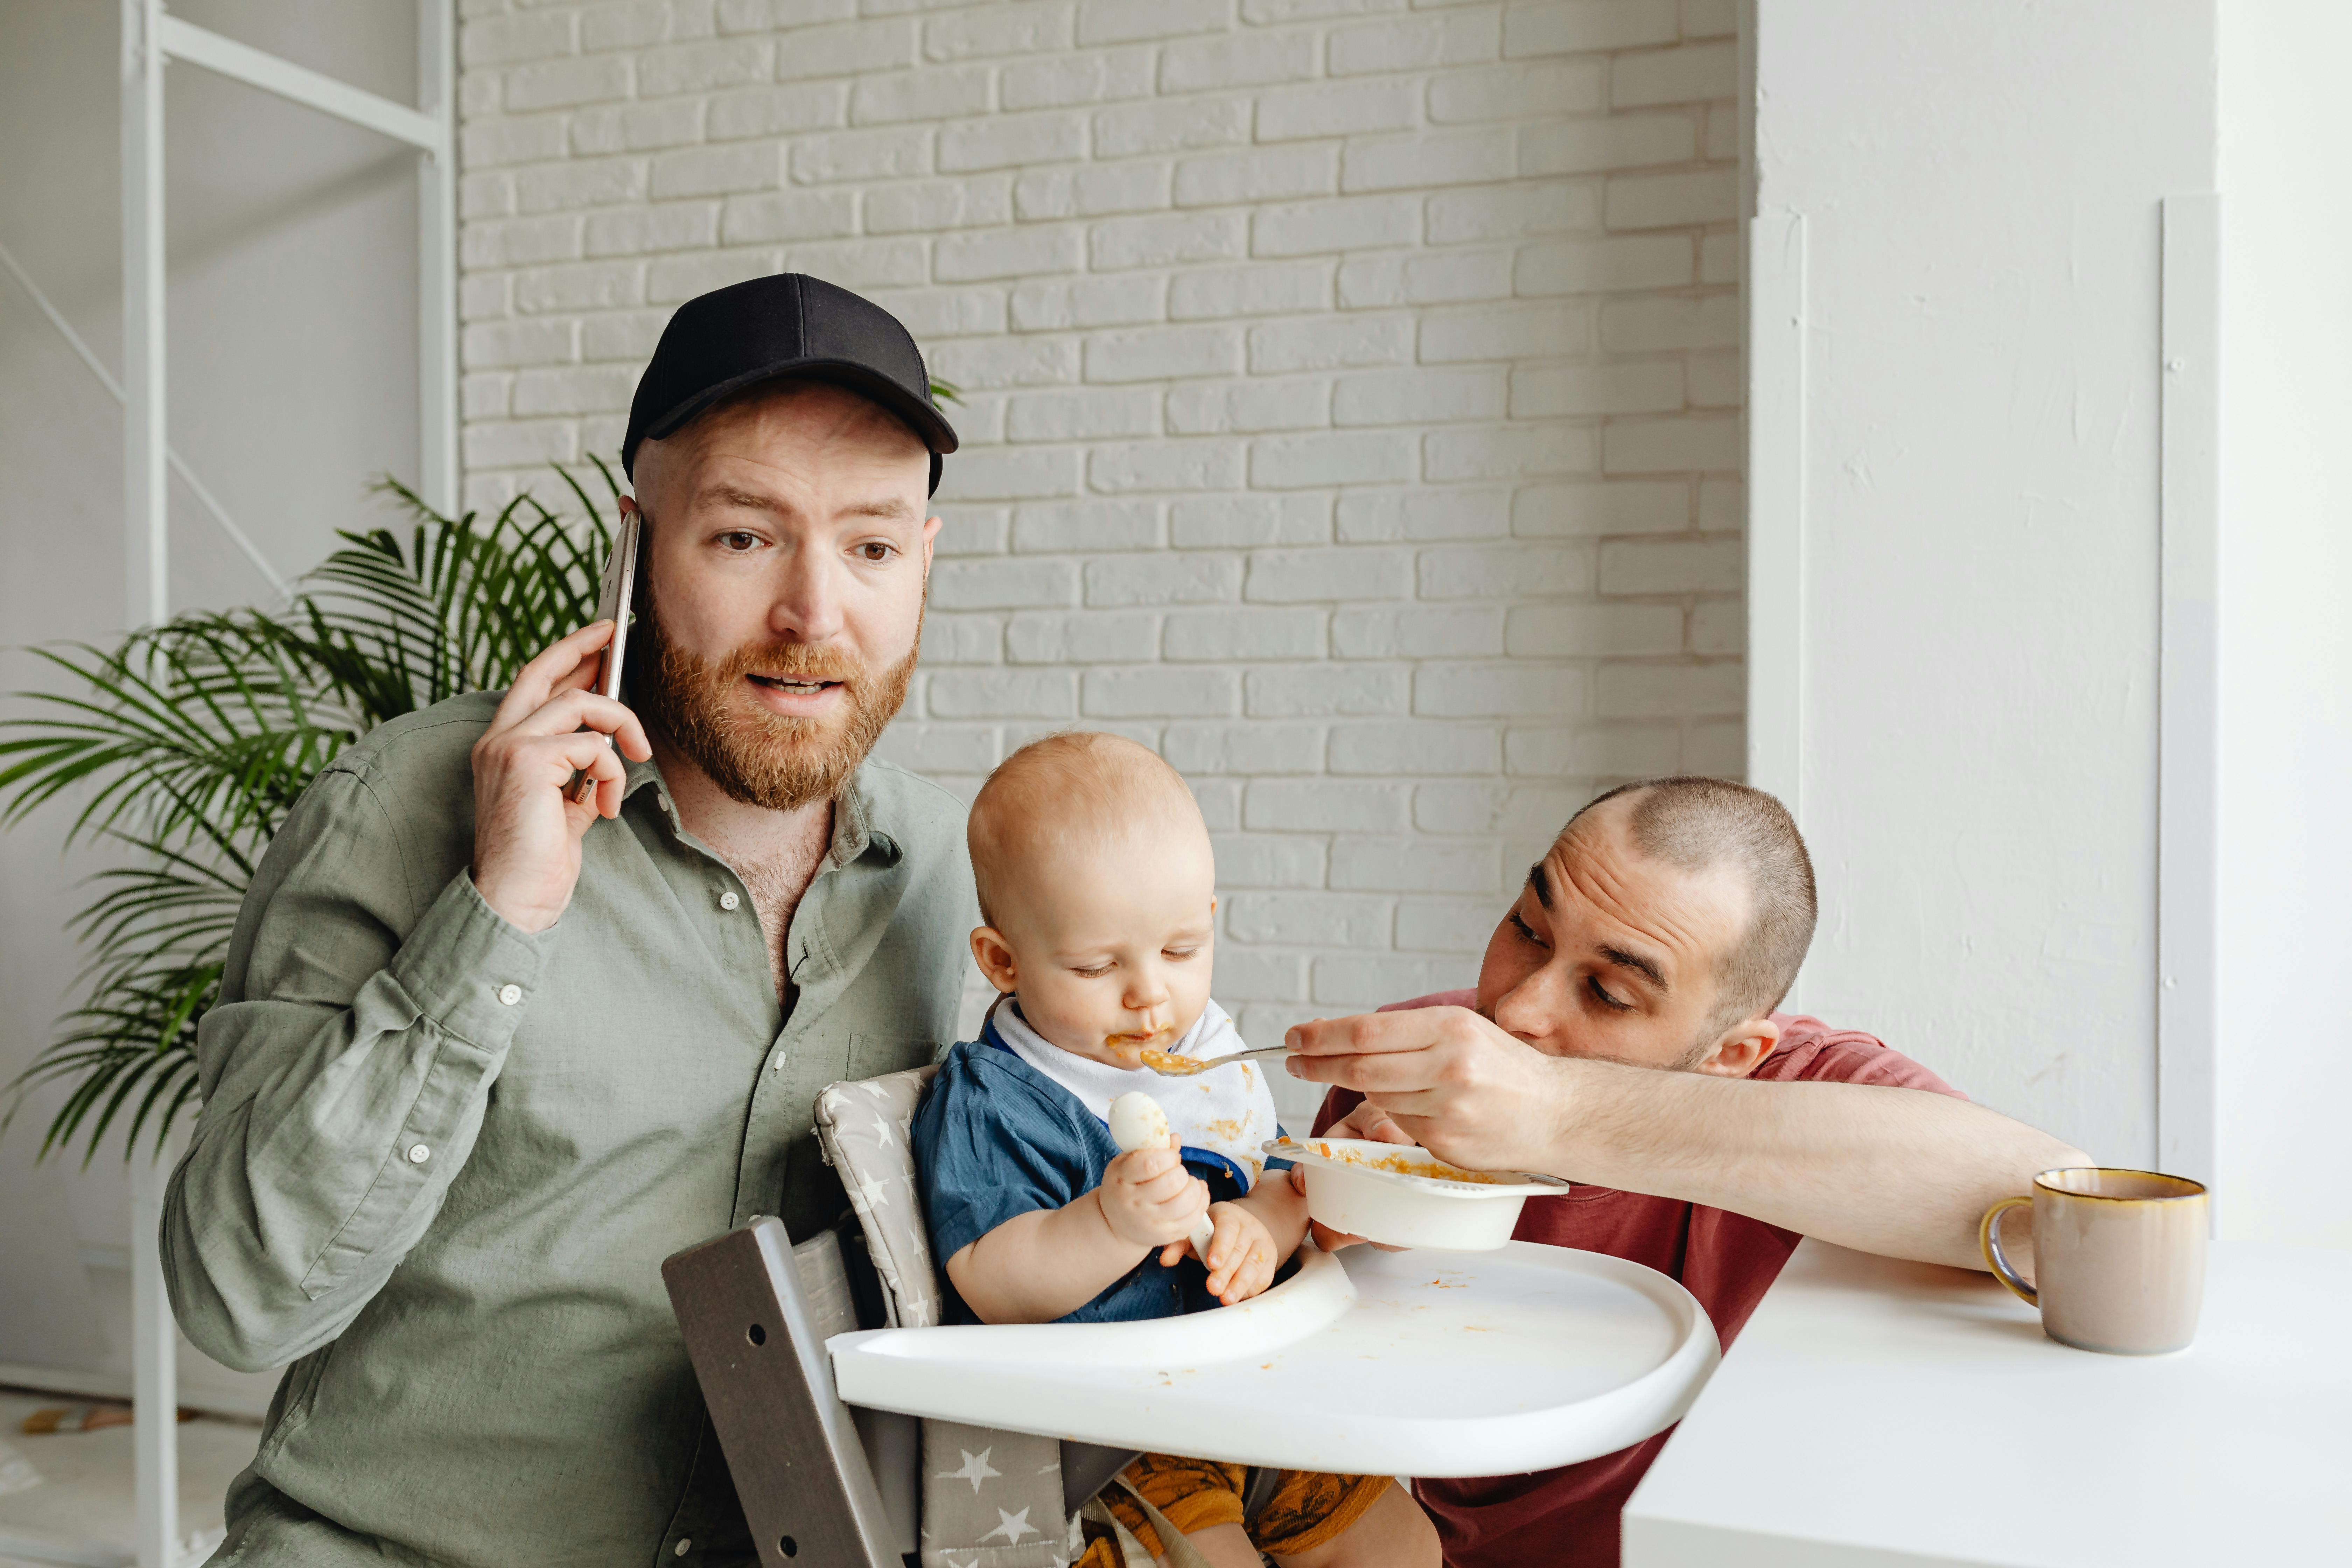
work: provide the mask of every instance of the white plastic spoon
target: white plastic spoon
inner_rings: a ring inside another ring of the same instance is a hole
[[[1150,1097],[1140,1092],[1129,1092],[1113,1100],[1108,1109],[1108,1127],[1114,1142],[1123,1152],[1152,1148],[1176,1149],[1178,1145],[1162,1108]],[[1205,1268],[1214,1226],[1204,1212],[1195,1223],[1188,1238]]]

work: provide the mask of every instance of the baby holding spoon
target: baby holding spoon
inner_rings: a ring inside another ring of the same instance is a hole
[[[1244,1300],[1266,1289],[1306,1233],[1306,1202],[1281,1164],[1269,1181],[1260,1146],[1281,1132],[1260,1067],[1243,1061],[1185,1078],[1164,1078],[1141,1063],[1144,1051],[1207,1058],[1245,1049],[1225,1012],[1210,997],[1215,866],[1204,823],[1184,781],[1147,747],[1108,734],[1066,733],[1024,746],[992,773],[971,810],[969,842],[983,924],[971,934],[975,961],[1000,994],[979,1039],[952,1047],[914,1121],[913,1136],[927,1221],[945,1273],[947,1322],[1106,1321],[1160,1318]],[[1387,1479],[1285,1472],[1255,1519],[1244,1518],[1242,1467],[1146,1454],[1122,1478],[1217,1568],[1257,1563],[1260,1551],[1297,1568],[1438,1563],[1435,1534],[1409,1495]],[[1139,1090],[1159,1102],[1175,1146],[1122,1149],[1112,1130],[1112,1102]],[[1152,1525],[1117,1486],[1103,1500],[1155,1555],[1166,1556]],[[1204,1258],[1190,1237],[1203,1218],[1211,1229]]]

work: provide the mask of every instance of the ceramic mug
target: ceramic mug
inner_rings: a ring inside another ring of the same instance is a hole
[[[2034,1177],[2032,1195],[2006,1198],[1987,1210],[1980,1225],[1980,1244],[1989,1268],[2021,1299],[2039,1309],[2047,1336],[2074,1348],[2117,1354],[2153,1354],[2186,1348],[2193,1340],[2202,1299],[2209,1221],[2206,1187],[2183,1177],[2127,1169],[2087,1167],[2048,1170]],[[1999,1218],[2011,1207],[2031,1204],[2033,1215],[2035,1284],[2021,1279],[2003,1254],[1998,1236]]]

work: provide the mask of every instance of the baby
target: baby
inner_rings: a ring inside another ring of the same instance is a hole
[[[971,937],[978,965],[1000,994],[978,1040],[952,1047],[914,1121],[914,1142],[935,1254],[945,1259],[947,1321],[997,1323],[1137,1321],[1240,1302],[1265,1289],[1300,1243],[1307,1223],[1304,1200],[1286,1173],[1266,1181],[1261,1145],[1279,1133],[1270,1091],[1247,1062],[1189,1078],[1162,1078],[1139,1065],[1145,1049],[1208,1058],[1245,1048],[1228,1015],[1210,997],[1215,869],[1204,822],[1184,781],[1147,747],[1104,733],[1064,733],[1022,747],[990,776],[970,813],[969,841],[983,923]],[[1243,1467],[1146,1454],[1122,1478],[1217,1568],[1256,1568],[1260,1552],[1308,1568],[1438,1563],[1436,1536],[1418,1506],[1388,1478],[1282,1472],[1270,1500],[1245,1520]],[[1110,1100],[1138,1089],[1160,1101],[1181,1147],[1120,1152],[1107,1126]],[[1109,1489],[1104,1502],[1163,1563],[1167,1549],[1126,1490]],[[1214,1229],[1203,1259],[1186,1239],[1204,1210]],[[1091,1544],[1081,1567],[1118,1561],[1107,1539]]]

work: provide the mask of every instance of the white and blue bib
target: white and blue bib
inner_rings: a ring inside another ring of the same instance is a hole
[[[1264,1167],[1263,1144],[1279,1134],[1276,1107],[1259,1063],[1243,1062],[1191,1077],[1166,1077],[1144,1068],[1119,1068],[1057,1047],[1039,1036],[1021,1015],[1016,997],[992,1007],[982,1038],[1007,1050],[1077,1099],[1093,1116],[1108,1124],[1109,1102],[1124,1093],[1141,1091],[1161,1105],[1185,1159],[1224,1165],[1244,1191],[1253,1188]],[[1173,1055],[1209,1058],[1249,1049],[1224,1009],[1212,999],[1192,1028],[1167,1051]]]

